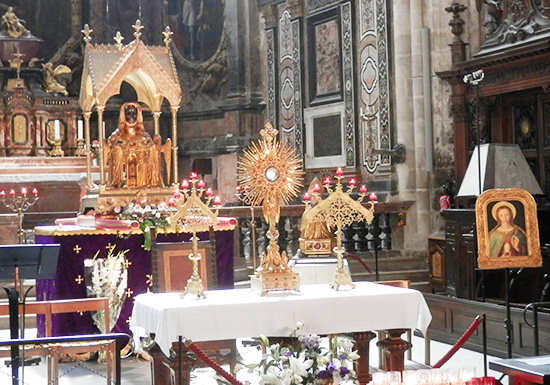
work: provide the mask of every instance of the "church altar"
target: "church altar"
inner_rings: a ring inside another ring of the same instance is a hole
[[[198,300],[192,297],[181,298],[176,293],[143,294],[136,297],[131,319],[132,330],[135,338],[154,333],[156,343],[169,364],[154,366],[156,371],[166,370],[166,367],[178,367],[173,361],[173,343],[181,335],[195,342],[219,341],[265,335],[271,337],[290,337],[298,322],[304,323],[300,333],[305,335],[314,333],[322,335],[342,333],[353,333],[363,362],[359,361],[359,382],[366,383],[370,378],[368,371],[368,342],[372,336],[363,341],[358,341],[358,336],[365,335],[370,331],[379,330],[387,331],[392,335],[390,343],[405,346],[392,352],[392,359],[404,361],[403,352],[410,346],[400,339],[401,333],[408,329],[418,329],[425,335],[432,318],[430,311],[422,294],[416,290],[399,288],[367,282],[356,282],[356,290],[333,290],[326,284],[302,285],[299,293],[276,293],[265,296],[249,289],[212,290],[206,292],[206,299]],[[162,384],[166,374],[155,373],[155,385]],[[366,342],[366,347],[360,348],[359,342]]]
[[[128,230],[120,231],[100,229],[64,229],[57,226],[39,226],[35,228],[37,243],[46,244],[57,243],[61,245],[56,276],[53,280],[37,280],[37,300],[71,299],[87,297],[85,277],[84,260],[93,258],[98,249],[103,256],[109,248],[116,244],[115,252],[127,250],[128,272],[127,295],[113,332],[130,333],[129,318],[132,312],[133,298],[140,293],[144,293],[151,287],[152,263],[151,258],[154,248],[150,252],[143,249],[144,237],[140,230]],[[225,289],[232,288],[234,280],[233,255],[233,231],[215,231],[217,279],[217,287]],[[90,314],[57,314],[52,317],[52,336],[98,333]],[[184,233],[160,233],[156,239],[156,243],[188,242],[191,235]],[[38,318],[38,331],[41,336],[44,331],[44,321]],[[205,232],[198,235],[201,240],[209,240],[209,234]]]

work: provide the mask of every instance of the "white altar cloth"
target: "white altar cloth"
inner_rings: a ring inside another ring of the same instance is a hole
[[[182,299],[179,293],[147,293],[136,296],[131,319],[132,330],[135,338],[146,333],[155,333],[155,341],[168,357],[171,344],[181,335],[194,341],[209,341],[261,336],[291,336],[298,321],[304,324],[299,334],[329,334],[394,329],[419,329],[424,335],[431,321],[431,314],[422,294],[416,290],[406,289],[366,282],[356,282],[356,289],[337,291],[329,288],[329,284],[301,285],[301,293],[273,293],[263,296],[248,289],[216,290],[206,291],[207,299],[198,299],[188,295]]]

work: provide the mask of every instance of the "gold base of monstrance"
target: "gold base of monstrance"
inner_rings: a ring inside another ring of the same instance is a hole
[[[302,180],[301,161],[295,154],[295,149],[276,140],[278,132],[269,122],[259,134],[263,137],[260,141],[252,143],[244,152],[244,156],[239,160],[238,169],[239,184],[246,193],[246,200],[253,206],[261,205],[264,218],[270,227],[267,235],[269,242],[267,250],[261,257],[260,265],[251,279],[251,287],[261,291],[262,295],[275,291],[299,291],[299,274],[292,271],[288,266],[288,258],[285,252],[280,252],[277,242],[279,235],[276,226],[280,217],[280,202],[288,203],[292,197],[297,195]]]

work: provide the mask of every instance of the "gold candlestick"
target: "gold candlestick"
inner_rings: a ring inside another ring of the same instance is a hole
[[[85,156],[86,152],[85,153],[84,139],[80,138],[78,138],[77,141],[77,148],[75,152],[75,156]]]
[[[30,207],[34,205],[39,198],[38,195],[38,190],[35,188],[32,189],[32,196],[28,196],[28,192],[26,188],[22,188],[21,195],[17,195],[13,189],[9,191],[9,197],[6,197],[6,193],[4,190],[0,191],[0,200],[5,207],[10,209],[18,215],[18,227],[17,231],[18,235],[18,240],[19,244],[23,244],[24,237],[23,224],[24,212],[26,212]]]
[[[373,192],[369,197],[370,203],[368,208],[364,207],[361,202],[367,194],[367,189],[364,185],[359,188],[359,197],[356,201],[349,196],[354,189],[357,182],[355,178],[348,179],[348,188],[345,192],[341,183],[343,176],[343,171],[340,167],[336,172],[336,176],[337,182],[333,190],[331,186],[332,178],[328,176],[324,178],[323,183],[325,189],[329,195],[325,199],[321,199],[320,192],[315,192],[316,196],[317,205],[312,207],[310,204],[311,196],[309,193],[304,194],[303,199],[306,205],[306,209],[302,217],[302,222],[303,226],[313,225],[319,223],[325,224],[329,229],[335,229],[336,241],[336,245],[333,250],[337,258],[337,268],[332,282],[330,287],[338,290],[341,286],[346,286],[351,288],[355,287],[350,276],[343,268],[343,257],[345,250],[342,245],[342,227],[348,226],[357,221],[364,221],[368,224],[371,224],[374,217],[374,210],[377,197]]]
[[[62,140],[60,139],[53,139],[54,144],[52,149],[49,154],[52,157],[62,157],[64,156],[64,152],[61,147]]]

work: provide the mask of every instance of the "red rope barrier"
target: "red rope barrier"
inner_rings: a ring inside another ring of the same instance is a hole
[[[359,262],[368,273],[370,274],[372,273],[368,266],[366,265],[364,261],[363,261],[357,256],[353,254],[347,254],[342,257],[347,258],[351,258]]]
[[[194,353],[205,363],[216,371],[220,375],[227,380],[230,384],[235,385],[244,385],[236,379],[232,375],[227,372],[218,364],[210,358],[194,343],[188,339],[184,340],[186,346]]]
[[[449,360],[463,345],[470,337],[480,324],[483,318],[483,315],[478,315],[469,327],[455,344],[444,357],[439,360],[436,364],[431,367],[433,368],[439,368]]]

